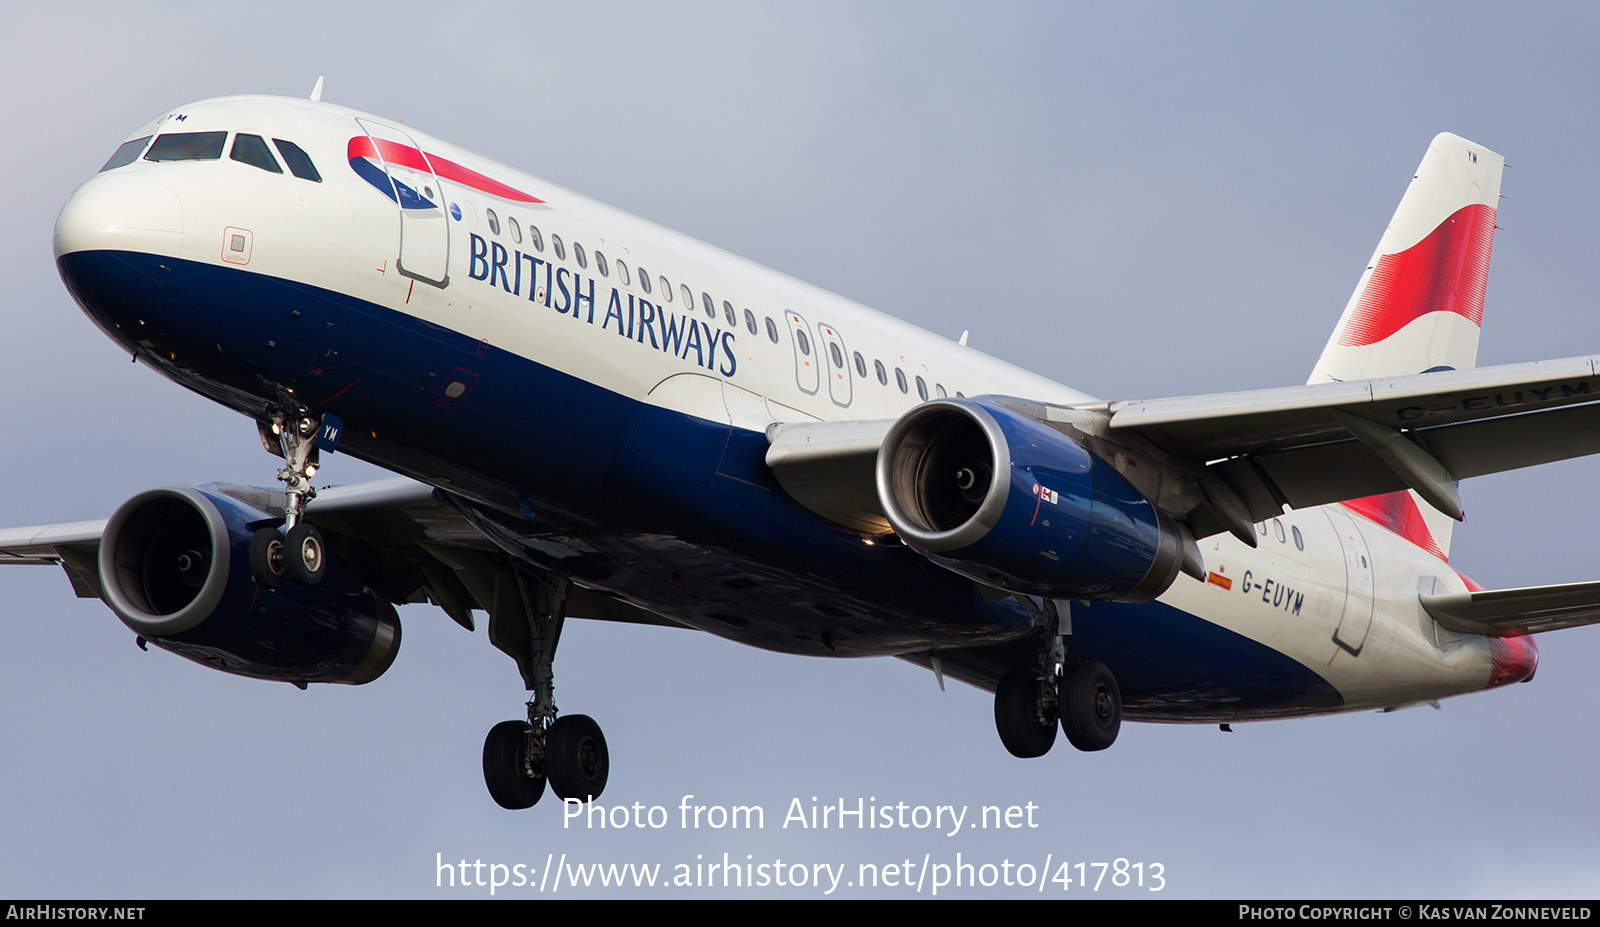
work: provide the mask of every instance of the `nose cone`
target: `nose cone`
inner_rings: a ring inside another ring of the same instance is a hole
[[[54,251],[58,261],[65,254],[86,251],[132,251],[176,256],[182,244],[184,222],[181,201],[171,189],[136,172],[124,174],[112,172],[91,177],[73,193],[58,216],[54,237]]]
[[[1492,665],[1490,677],[1486,689],[1531,680],[1536,672],[1538,660],[1538,648],[1531,637],[1489,638]]]

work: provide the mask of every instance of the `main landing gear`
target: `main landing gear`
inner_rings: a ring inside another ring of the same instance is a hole
[[[609,770],[609,756],[604,736],[598,724],[586,715],[565,715],[546,723],[546,718],[536,718],[535,701],[528,702],[530,721],[503,721],[490,730],[483,747],[483,767],[486,786],[497,805],[514,811],[537,804],[547,785],[561,800],[593,801],[605,788]]]
[[[263,587],[276,590],[290,581],[312,586],[321,580],[326,568],[326,546],[321,534],[315,527],[303,521],[305,507],[317,494],[310,481],[319,466],[319,448],[336,443],[339,426],[334,418],[325,429],[323,415],[273,413],[258,427],[264,446],[285,459],[285,466],[279,469],[277,476],[286,486],[287,500],[283,530],[270,526],[259,528],[251,539],[249,561],[253,577]]]
[[[527,703],[527,721],[504,721],[490,730],[483,748],[483,767],[486,786],[497,805],[514,810],[530,807],[542,797],[546,784],[562,800],[592,801],[602,794],[609,775],[609,754],[603,731],[588,715],[558,715],[553,698],[553,658],[563,624],[569,580],[549,574],[532,576],[520,569],[498,571],[486,596],[490,602],[490,641],[516,659],[532,695]]]
[[[1055,740],[1057,720],[1071,745],[1082,751],[1100,751],[1112,746],[1120,732],[1121,700],[1115,678],[1106,666],[1097,662],[1067,663],[1056,603],[1047,600],[1043,616],[1049,644],[1040,654],[1040,669],[1012,669],[1001,678],[995,692],[995,720],[998,733],[1008,751],[1021,759],[1041,756],[1050,750]]]

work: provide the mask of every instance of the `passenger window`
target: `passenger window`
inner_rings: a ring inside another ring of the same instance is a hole
[[[798,345],[803,356],[809,356],[811,352],[808,337],[803,329],[795,329]]]
[[[614,263],[620,279],[624,286],[628,286],[631,282],[630,278],[629,269],[623,261],[619,259]]]
[[[751,335],[756,335],[758,330],[755,317],[750,310],[746,309],[743,311],[746,327]]]
[[[864,359],[859,352],[854,352],[853,359],[858,375],[862,377],[866,377],[866,368]]]
[[[580,268],[587,269],[587,258],[584,249],[580,243],[573,243],[572,248],[576,262]]]
[[[111,157],[101,169],[102,172],[111,170],[125,166],[136,160],[150,141],[152,136],[145,137],[125,142],[119,146]]]
[[[288,168],[293,175],[298,178],[320,183],[322,179],[308,155],[298,146],[292,142],[275,138],[273,141]]]
[[[716,317],[716,310],[714,302],[709,294],[702,292],[702,304],[709,317],[714,320]]]
[[[596,250],[594,253],[596,267],[603,278],[609,276],[609,268],[605,257],[602,252]]]
[[[771,317],[765,318],[765,325],[770,341],[775,344],[779,342],[779,336],[777,328]]]
[[[935,386],[936,395],[940,398],[947,398],[947,393],[944,387],[940,384],[936,383]]]
[[[487,222],[492,233],[497,236],[500,234],[501,228],[498,216],[494,210],[486,208],[485,213]]]
[[[1276,536],[1279,543],[1285,543],[1286,539],[1286,534],[1281,519],[1273,518],[1273,524]]]
[[[924,380],[920,375],[915,377],[918,394],[923,401],[928,400],[929,394]]]
[[[1298,526],[1292,526],[1291,529],[1294,542],[1297,549],[1303,551],[1305,550],[1302,534]]]
[[[220,160],[227,132],[198,132],[194,133],[175,133],[159,135],[144,157],[146,161],[158,162],[193,160]]]
[[[673,298],[673,291],[669,281],[663,275],[658,278],[664,301],[668,303],[672,302]]]
[[[564,244],[559,235],[553,234],[550,237],[552,249],[559,260],[565,260],[566,254]]]
[[[895,374],[897,383],[899,390],[903,393],[907,393],[908,389],[906,376],[901,368],[895,368]]]
[[[725,318],[730,327],[737,327],[738,321],[735,311],[728,301],[723,301],[723,309]]]
[[[875,359],[874,364],[876,375],[881,385],[887,385],[888,381],[887,375],[885,367],[881,361]]]
[[[522,237],[521,227],[513,217],[508,216],[506,220],[509,232],[514,242],[520,244],[522,241]]]
[[[845,364],[842,353],[837,343],[829,343],[830,354],[835,368],[840,369],[844,368]]]
[[[528,235],[529,241],[535,251],[542,253],[544,246],[541,232],[534,226],[530,224],[528,227]]]
[[[645,269],[639,268],[638,273],[639,284],[644,293],[648,295],[652,292],[650,273]]]
[[[685,311],[692,311],[695,306],[695,301],[691,290],[685,285],[680,285],[680,289],[682,294]]]

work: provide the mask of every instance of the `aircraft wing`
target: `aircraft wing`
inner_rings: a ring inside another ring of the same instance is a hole
[[[372,482],[322,488],[306,509],[306,518],[324,533],[360,548],[362,553],[348,560],[369,586],[392,602],[432,602],[469,631],[474,628],[473,608],[489,612],[492,621],[496,612],[521,606],[496,590],[511,585],[503,581],[515,569],[509,557],[471,525],[452,504],[429,486],[401,476]],[[108,520],[101,520],[0,530],[0,564],[53,564],[62,566],[79,598],[102,597],[98,558],[100,541]],[[568,595],[568,613],[575,617],[669,626],[678,624],[600,592],[574,587]],[[224,483],[205,486],[267,512],[281,514],[288,499],[283,491]]]
[[[1600,623],[1600,582],[1570,584],[1480,591],[1452,594],[1427,594],[1419,596],[1422,607],[1442,626],[1452,631],[1496,637],[1511,637]]]
[[[1600,357],[1590,356],[1484,368],[1186,397],[1062,406],[1005,397],[981,397],[1064,431],[1113,464],[1169,514],[1186,519],[1196,538],[1228,530],[1254,547],[1252,525],[1281,513],[1284,505],[1303,508],[1409,489],[1452,518],[1462,518],[1456,480],[1600,452]],[[770,427],[767,461],[785,487],[800,503],[842,525],[870,534],[888,532],[872,479],[872,466],[889,421],[785,423]]]
[[[1102,408],[1110,416],[1105,436],[1132,435],[1170,455],[1205,465],[1206,474],[1235,492],[1252,523],[1280,513],[1285,503],[1296,509],[1410,488],[1447,515],[1462,517],[1455,480],[1600,452],[1600,381],[1596,356],[1565,359],[1476,369],[1170,399],[1106,403]]]

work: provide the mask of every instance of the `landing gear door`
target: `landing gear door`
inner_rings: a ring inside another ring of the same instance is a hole
[[[408,134],[398,128],[358,118],[358,123],[371,139],[393,187],[400,216],[400,242],[396,266],[402,275],[442,288],[448,285],[449,230],[444,205],[446,201],[442,187],[426,155]]]
[[[1346,568],[1346,589],[1342,615],[1333,636],[1334,642],[1352,655],[1359,655],[1371,625],[1374,609],[1374,567],[1370,551],[1355,519],[1339,506],[1327,506],[1325,510],[1338,536]]]
[[[820,353],[826,349],[813,342],[808,332],[809,326],[803,318],[793,311],[787,311],[785,315],[790,332],[795,354],[797,382],[799,389],[807,395],[816,395],[820,386]]]

